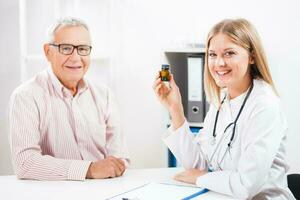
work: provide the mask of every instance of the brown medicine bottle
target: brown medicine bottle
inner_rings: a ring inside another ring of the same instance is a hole
[[[170,66],[167,64],[163,64],[161,67],[160,76],[162,81],[170,81],[170,70],[169,72]]]

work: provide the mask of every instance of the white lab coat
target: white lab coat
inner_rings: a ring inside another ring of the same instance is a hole
[[[164,141],[182,166],[187,169],[193,168],[204,169],[208,169],[208,162],[215,170],[197,178],[196,184],[207,189],[239,198],[248,199],[283,199],[295,199],[287,186],[287,180],[286,173],[288,168],[285,160],[286,150],[286,140],[287,126],[285,118],[281,110],[280,101],[271,88],[267,83],[261,80],[253,80],[254,87],[237,122],[235,135],[230,152],[225,154],[224,161],[220,163],[226,149],[232,133],[233,125],[224,133],[226,126],[230,123],[234,121],[246,95],[245,93],[231,100],[226,99],[222,105],[220,111],[216,131],[216,142],[212,146],[213,130],[215,118],[217,110],[216,106],[211,105],[204,122],[204,127],[195,137],[191,132],[186,121],[177,131],[170,127]],[[215,155],[211,158],[215,150]]]

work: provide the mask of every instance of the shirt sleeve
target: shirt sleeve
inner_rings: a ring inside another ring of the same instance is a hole
[[[183,125],[174,131],[173,131],[171,126],[168,130],[169,133],[167,137],[162,139],[174,155],[178,161],[185,169],[196,168],[203,168],[198,166],[200,164],[204,163],[203,161],[203,157],[201,156],[201,152],[199,151],[199,147],[195,139],[195,135],[194,137],[189,129],[189,126],[187,121],[185,121]]]
[[[195,136],[190,130],[188,122],[185,120],[184,124],[180,127],[174,131],[172,126],[168,128],[168,132],[163,140],[170,150],[174,155],[181,165],[186,169],[196,168],[202,170],[207,169],[207,160],[201,148],[201,140],[208,140],[208,135],[206,132],[206,126],[210,123],[212,112],[212,107],[210,107],[209,111],[206,116],[204,122],[204,128],[200,130],[201,133]]]
[[[40,128],[39,130],[40,123],[39,110],[33,96],[30,92],[15,92],[12,96],[10,102],[9,117],[12,160],[15,172],[18,178],[23,179],[48,180],[85,180],[88,169],[91,162],[90,161],[74,160],[70,160],[57,158],[47,155],[42,155],[42,151],[40,145]]]
[[[108,94],[107,99],[108,97],[107,103],[108,101],[107,108],[107,116],[106,123],[107,127],[106,134],[106,149],[108,153],[108,155],[114,156],[118,158],[121,158],[125,163],[126,167],[128,167],[130,163],[129,155],[128,154],[128,150],[125,139],[123,133],[121,129],[120,116],[117,104],[115,97],[112,92],[108,89]]]
[[[235,170],[219,171],[208,173],[202,176],[198,177],[197,182],[198,186],[210,189],[210,190],[236,197],[251,199],[254,195],[258,193],[260,188],[266,181],[271,169],[272,164],[276,160],[276,155],[280,151],[280,147],[285,135],[286,127],[285,120],[282,115],[278,105],[274,103],[268,105],[264,104],[264,105],[254,109],[249,119],[248,125],[243,132],[243,138],[241,148],[241,156],[239,161]]]

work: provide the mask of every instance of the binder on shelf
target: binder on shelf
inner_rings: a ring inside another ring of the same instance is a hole
[[[190,122],[202,122],[204,121],[205,109],[205,101],[203,88],[203,76],[204,56],[196,55],[198,56],[188,56],[187,58],[188,90],[187,120]]]

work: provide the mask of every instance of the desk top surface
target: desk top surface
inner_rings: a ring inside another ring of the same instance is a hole
[[[1,197],[5,197],[6,200],[29,199],[31,200],[40,199],[46,200],[69,199],[75,200],[80,199],[105,199],[150,182],[157,182],[169,180],[177,173],[183,170],[182,168],[156,168],[152,169],[128,169],[121,178],[104,179],[80,181],[43,181],[23,180],[19,180],[14,176],[0,176],[0,185]],[[211,199],[216,200],[232,200],[232,198],[211,191],[193,199],[203,199],[207,200]]]

